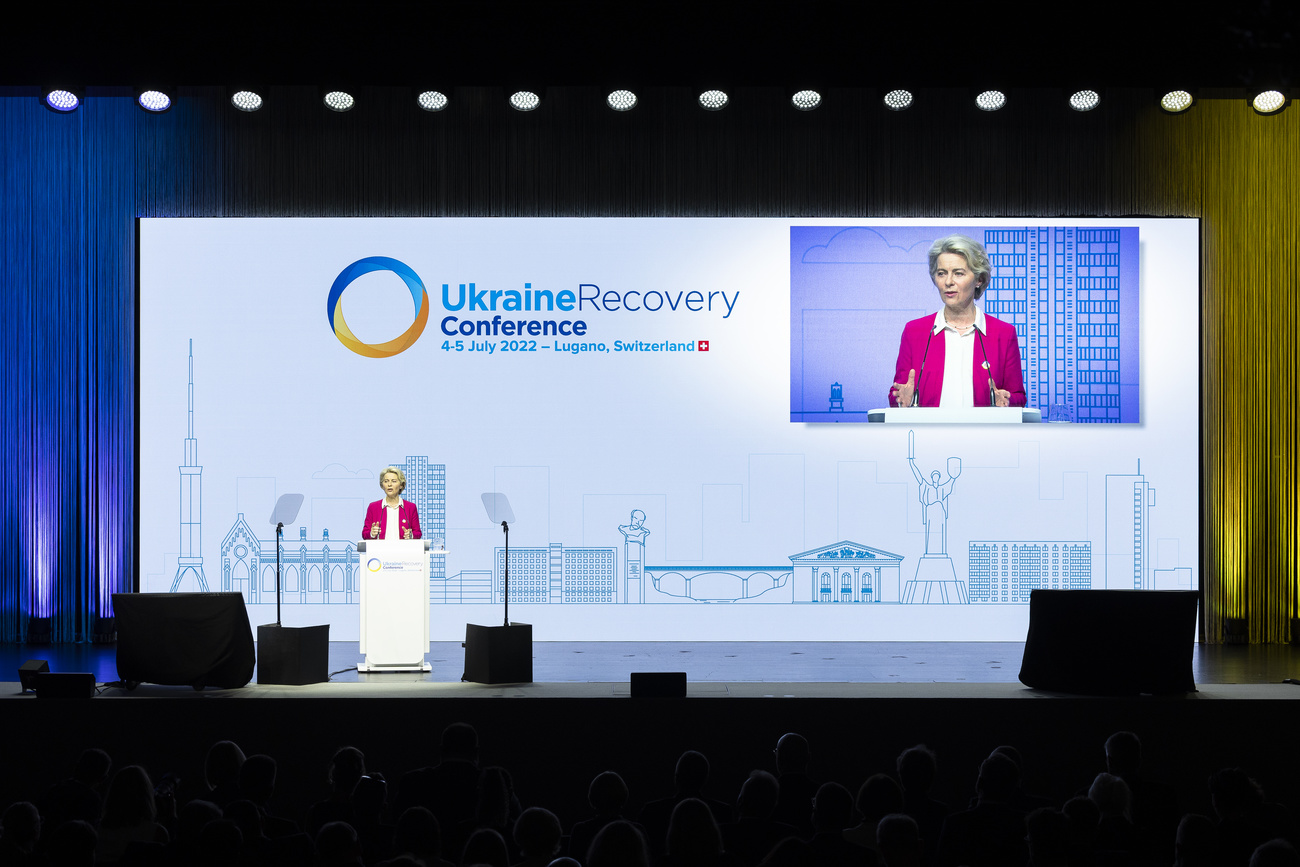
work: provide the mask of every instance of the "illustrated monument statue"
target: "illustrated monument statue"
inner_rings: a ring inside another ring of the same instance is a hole
[[[969,603],[965,582],[958,581],[947,547],[948,502],[961,471],[961,460],[957,457],[948,457],[946,481],[938,470],[932,471],[928,480],[922,473],[915,459],[915,436],[913,431],[908,432],[908,459],[911,470],[918,484],[918,495],[922,508],[922,519],[924,527],[924,555],[919,559],[915,577],[907,583],[901,601],[905,603]]]
[[[631,512],[629,523],[618,528],[625,540],[625,582],[623,603],[643,603],[645,599],[645,591],[643,578],[645,538],[651,532],[644,527],[645,513],[638,509]]]

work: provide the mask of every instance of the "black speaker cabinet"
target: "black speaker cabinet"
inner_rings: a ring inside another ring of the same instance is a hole
[[[302,627],[286,627],[275,623],[258,626],[257,635],[257,680],[259,684],[304,685],[328,681],[328,659],[329,625]]]
[[[687,676],[685,672],[632,672],[630,676],[631,698],[684,698],[687,693]]]
[[[19,669],[21,692],[26,692],[35,688],[35,681],[38,674],[50,672],[47,660],[29,660],[22,663]]]
[[[490,684],[503,683],[530,683],[533,679],[532,654],[532,628],[530,624],[513,623],[508,626],[496,626],[492,627],[469,624],[466,628],[465,653],[465,667],[462,681]]]
[[[1030,599],[1030,617],[1019,679],[1028,687],[1074,694],[1095,695],[1170,694],[1196,691],[1192,667],[1199,593],[1194,591],[1084,590],[1033,590]]]

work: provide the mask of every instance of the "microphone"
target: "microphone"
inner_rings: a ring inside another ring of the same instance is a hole
[[[915,392],[913,398],[912,406],[920,406],[920,387],[924,372],[925,365],[929,347],[934,334],[933,327],[929,331],[925,348],[923,352],[923,357],[917,379]]]
[[[979,333],[979,329],[975,329],[975,337],[979,337],[979,347],[980,355],[984,355],[984,364],[980,365],[988,375],[988,406],[997,407],[997,399],[996,388],[993,384],[993,365],[988,363],[988,352],[984,352],[984,335]]]

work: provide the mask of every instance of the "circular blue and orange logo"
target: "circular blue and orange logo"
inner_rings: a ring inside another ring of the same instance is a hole
[[[373,358],[391,357],[405,351],[419,339],[427,323],[430,305],[427,292],[419,276],[406,264],[393,258],[376,256],[360,259],[343,269],[332,284],[327,301],[327,315],[334,334],[345,347],[360,355]],[[351,283],[364,274],[382,270],[391,271],[401,278],[410,291],[415,307],[415,321],[399,336],[389,341],[373,344],[365,343],[355,336],[344,319],[341,300],[343,293]]]

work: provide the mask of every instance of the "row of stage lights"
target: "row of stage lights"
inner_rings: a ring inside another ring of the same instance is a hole
[[[82,104],[83,97],[72,89],[50,88],[43,93],[42,103],[56,112],[72,112]],[[1266,115],[1280,112],[1290,101],[1284,93],[1271,89],[1258,91],[1251,99],[1251,106],[1257,113]],[[166,92],[154,89],[140,89],[135,99],[142,110],[156,113],[165,112],[173,106],[173,100]],[[1160,108],[1169,113],[1180,113],[1190,108],[1195,102],[1193,94],[1186,90],[1169,90],[1160,98]],[[1009,104],[1006,92],[989,88],[974,95],[974,104],[982,111],[995,112]],[[348,112],[356,106],[356,96],[344,90],[328,90],[321,95],[324,106],[335,112]],[[510,106],[521,112],[536,110],[542,103],[542,94],[521,88],[507,94]],[[243,112],[256,112],[264,106],[263,96],[251,90],[236,90],[229,95],[232,106]],[[1074,111],[1087,112],[1097,108],[1101,102],[1100,92],[1090,89],[1082,89],[1069,94],[1068,104]],[[616,88],[607,94],[605,102],[610,109],[619,112],[631,111],[640,100],[634,91]],[[425,111],[440,112],[449,106],[450,98],[444,91],[426,90],[416,94],[416,104]],[[915,93],[906,89],[893,89],[883,96],[883,106],[891,111],[903,111],[915,105]],[[719,111],[727,107],[732,100],[726,91],[719,89],[708,89],[699,93],[697,99],[701,109]],[[819,107],[824,99],[818,90],[804,89],[792,93],[790,100],[792,107],[801,111],[810,111]]]

